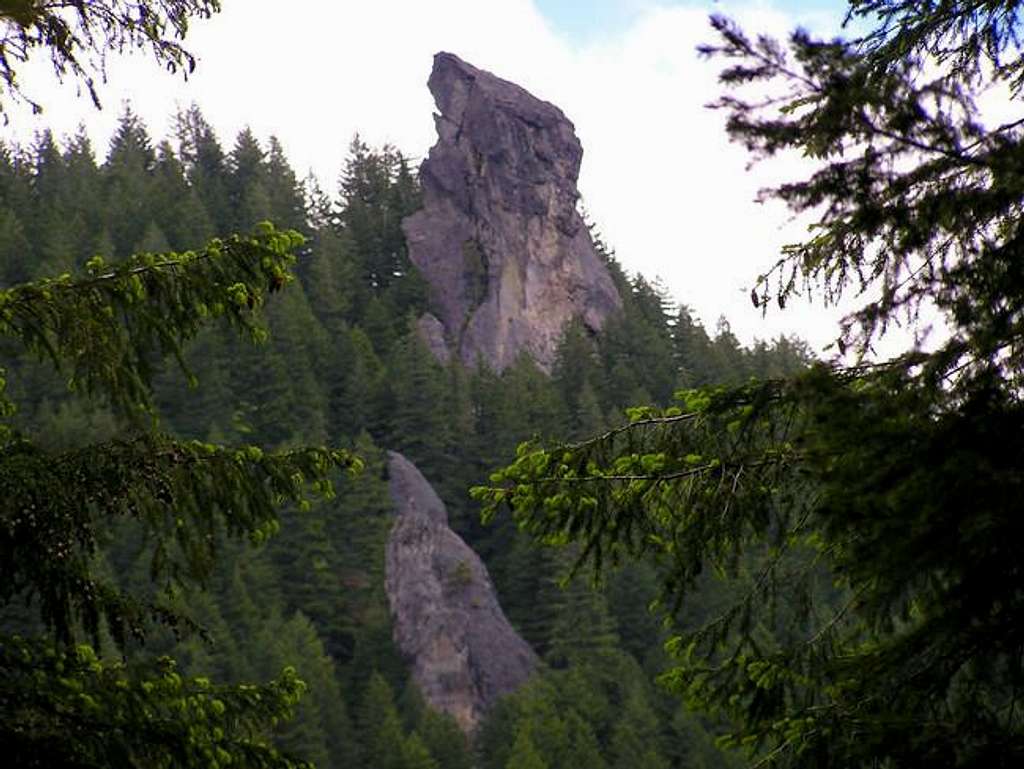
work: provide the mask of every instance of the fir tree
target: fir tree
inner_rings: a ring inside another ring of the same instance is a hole
[[[361,719],[365,739],[364,754],[376,769],[404,769],[408,756],[422,761],[424,749],[417,737],[418,745],[412,745],[412,751],[406,751],[406,740],[395,704],[392,689],[379,673],[374,672],[369,680],[364,697]],[[407,754],[414,752],[415,756]]]
[[[731,722],[734,740],[774,766],[1015,766],[1024,758],[1024,717],[1016,703],[1024,641],[1019,572],[1017,497],[1021,467],[1019,209],[1024,191],[1014,170],[1024,136],[1019,122],[987,128],[973,100],[988,85],[1006,86],[1017,103],[1024,63],[1014,42],[1019,31],[1019,3],[983,2],[968,6],[881,0],[852,0],[850,12],[874,25],[861,41],[819,41],[798,30],[785,47],[766,37],[751,39],[726,19],[713,20],[722,42],[704,50],[728,62],[722,74],[730,134],[761,157],[799,149],[817,165],[809,175],[764,193],[817,216],[813,239],[787,247],[776,266],[758,279],[752,301],[782,305],[803,285],[833,301],[852,288],[865,302],[840,325],[837,348],[866,350],[886,326],[931,304],[943,316],[949,335],[930,352],[916,349],[883,364],[847,367],[820,365],[787,380],[681,393],[678,407],[633,409],[630,424],[575,445],[528,446],[480,497],[513,506],[520,524],[541,540],[578,540],[582,560],[599,568],[632,554],[651,557],[662,569],[662,606],[676,615],[709,568],[740,587],[731,605],[703,624],[679,627],[669,645],[676,664],[662,679],[690,701]],[[781,98],[748,100],[737,90],[770,81]],[[735,347],[722,328],[722,349]]]
[[[538,752],[532,741],[528,730],[522,729],[518,733],[509,758],[503,769],[549,769],[549,765]]]

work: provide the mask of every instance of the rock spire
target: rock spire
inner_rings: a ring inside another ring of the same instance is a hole
[[[428,83],[440,112],[435,117],[438,140],[420,167],[424,207],[403,221],[410,257],[429,283],[436,316],[421,319],[420,328],[431,330],[430,345],[437,355],[454,354],[471,366],[481,360],[497,371],[509,366],[523,350],[549,370],[563,326],[577,316],[595,333],[622,302],[576,206],[582,149],[572,124],[556,106],[538,99],[520,87],[470,65],[451,53],[438,53]]]
[[[498,698],[515,690],[529,677],[539,663],[535,653],[510,625],[502,610],[485,566],[475,552],[448,526],[446,507],[418,469],[399,453],[388,452],[389,489],[397,515],[386,549],[386,590],[391,611],[395,643],[410,662],[413,678],[425,699],[432,707],[452,715],[466,734],[475,730],[484,713]]]

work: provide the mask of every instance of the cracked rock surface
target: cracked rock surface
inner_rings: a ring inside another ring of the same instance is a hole
[[[576,206],[582,148],[571,123],[556,106],[538,99],[520,87],[470,65],[449,52],[436,54],[428,85],[440,112],[434,116],[438,139],[420,168],[424,207],[403,222],[411,259],[427,280],[441,335],[435,333],[431,345],[436,352],[439,335],[448,351],[472,366],[481,361],[497,371],[509,366],[524,350],[549,371],[563,326],[577,316],[595,333],[622,303]]]
[[[501,608],[486,568],[474,551],[448,526],[446,507],[415,465],[397,452],[388,452],[389,489],[397,516],[386,547],[386,589],[393,622],[393,634],[397,646],[410,663],[413,678],[428,704],[454,717],[464,732],[472,733],[489,707],[525,682],[539,664],[535,653],[510,625]]]

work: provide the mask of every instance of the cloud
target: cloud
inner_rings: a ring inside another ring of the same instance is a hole
[[[248,124],[259,136],[278,135],[300,176],[312,169],[332,190],[352,134],[358,130],[372,145],[389,141],[413,156],[423,156],[434,140],[431,98],[425,85],[434,52],[446,49],[559,105],[574,122],[585,148],[581,186],[589,211],[627,269],[663,279],[675,300],[691,305],[712,329],[719,314],[725,314],[742,340],[796,331],[819,347],[833,338],[835,314],[797,305],[763,320],[747,298],[755,276],[776,260],[780,245],[802,234],[781,209],[753,204],[757,189],[794,166],[747,170],[745,152],[726,141],[722,116],[703,108],[717,94],[715,64],[698,60],[694,47],[712,35],[706,20],[709,6],[733,14],[749,29],[785,35],[796,22],[767,2],[668,4],[644,1],[629,26],[581,48],[558,33],[530,0],[475,2],[468,0],[377,0],[373,3],[272,2],[268,0],[232,0],[212,21],[195,23],[189,45],[199,56],[199,69],[187,84],[170,77],[141,54],[111,62],[103,112],[95,113],[86,99],[74,99],[70,88],[45,93],[46,113],[41,120],[16,113],[12,130],[23,139],[47,125],[65,134],[84,121],[101,149],[112,132],[122,98],[129,98],[157,137],[170,133],[172,113],[196,101],[229,147],[237,130]]]

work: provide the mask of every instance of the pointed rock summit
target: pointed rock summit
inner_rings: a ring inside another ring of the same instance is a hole
[[[437,317],[425,317],[419,326],[431,330],[430,346],[441,356],[441,348],[472,366],[481,360],[497,371],[509,366],[523,350],[545,369],[550,369],[563,326],[577,316],[595,333],[622,303],[576,206],[582,149],[572,124],[556,106],[538,99],[520,87],[470,65],[449,52],[436,54],[428,85],[441,114],[434,115],[438,139],[420,168],[424,207],[403,222],[411,259],[428,282]]]
[[[489,707],[525,682],[539,664],[535,653],[510,625],[500,606],[486,568],[473,550],[448,525],[446,507],[418,469],[401,454],[388,452],[389,491],[398,517],[389,537],[386,553],[386,589],[393,622],[393,635],[397,646],[410,662],[413,678],[428,704],[454,717],[464,732],[472,733]]]

